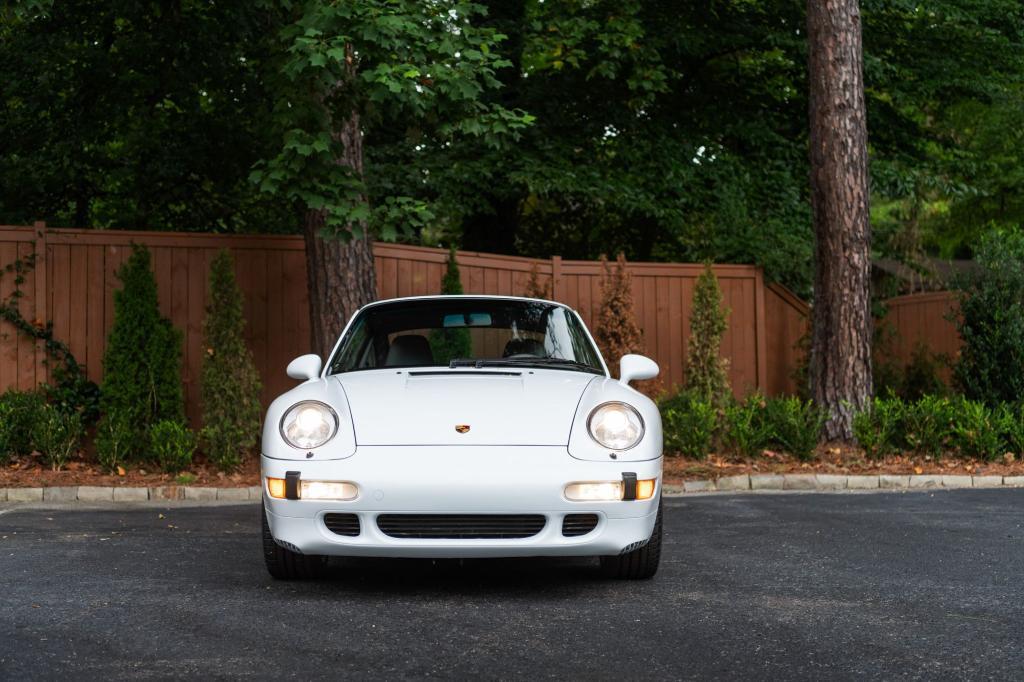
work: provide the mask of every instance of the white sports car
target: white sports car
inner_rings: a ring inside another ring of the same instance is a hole
[[[620,379],[614,380],[581,319],[572,309],[553,301],[497,296],[428,296],[379,301],[363,307],[350,320],[325,366],[317,355],[301,356],[288,365],[288,375],[304,382],[276,399],[268,410],[262,440],[262,472],[264,488],[263,545],[267,568],[276,579],[317,576],[329,556],[432,557],[598,556],[606,576],[648,579],[658,568],[661,544],[662,427],[656,404],[629,386],[629,381],[656,377],[658,365],[641,355],[626,355],[620,361]]]

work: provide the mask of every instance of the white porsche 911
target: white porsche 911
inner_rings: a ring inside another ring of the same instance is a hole
[[[385,300],[365,306],[352,317],[324,367],[318,355],[300,356],[287,367],[288,375],[304,382],[277,398],[268,409],[262,441],[263,545],[267,568],[276,579],[318,576],[328,556],[431,557],[598,556],[606,576],[649,579],[658,569],[661,545],[662,428],[656,404],[629,386],[629,381],[656,377],[658,365],[641,355],[625,355],[620,362],[620,379],[614,380],[579,315],[571,309],[553,301],[497,296],[434,296]]]

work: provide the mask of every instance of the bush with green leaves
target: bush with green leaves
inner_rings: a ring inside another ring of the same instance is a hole
[[[261,419],[260,378],[251,353],[244,340],[245,319],[243,312],[243,297],[236,280],[232,256],[223,249],[212,261],[209,280],[210,300],[204,325],[204,348],[201,381],[203,427],[200,433],[202,448],[211,462],[224,471],[233,470],[241,464],[243,455],[251,453],[258,443]]]
[[[468,358],[472,356],[472,341],[468,328],[455,328],[435,329],[430,332],[428,339],[432,352],[434,360],[437,364],[446,365],[453,359]],[[445,295],[460,295],[464,293],[456,257],[457,253],[453,246],[449,252],[446,265],[446,271],[442,281],[441,293]]]
[[[161,420],[184,421],[184,408],[181,378],[181,335],[159,311],[156,281],[152,271],[150,253],[145,247],[134,245],[130,256],[117,272],[123,287],[114,293],[114,324],[109,334],[103,362],[104,372],[100,400],[102,415],[96,443],[101,461],[126,461],[143,456],[149,428]],[[127,428],[132,431],[132,437],[116,444],[108,439],[112,435]],[[107,427],[104,423],[115,419],[119,425],[115,428]]]
[[[727,328],[728,310],[722,306],[722,292],[710,264],[706,264],[703,273],[698,277],[694,291],[686,369],[686,389],[719,407],[723,407],[732,396],[728,376],[728,361],[720,355],[722,337]]]
[[[704,459],[710,454],[718,424],[718,412],[712,403],[702,397],[686,391],[682,391],[673,396],[665,399],[659,405],[662,417],[665,450],[670,452],[697,459]]]
[[[1012,405],[1005,406],[1000,420],[1005,444],[1010,452],[1014,453],[1019,458],[1024,458],[1024,403],[1018,402]]]
[[[916,452],[937,458],[941,456],[952,447],[953,426],[957,415],[956,403],[947,397],[939,395],[926,395],[904,407],[902,424],[903,438],[908,448]]]
[[[1004,415],[1005,407],[1001,405],[991,408],[983,402],[963,399],[956,403],[956,416],[953,427],[953,441],[962,456],[991,461],[1006,453],[1006,444],[1003,437],[1005,420]]]
[[[904,402],[897,398],[876,398],[870,404],[869,409],[854,413],[853,428],[855,438],[868,455],[874,457],[885,457],[900,447],[902,440],[902,422],[904,415]]]
[[[772,444],[801,460],[811,460],[814,456],[827,415],[811,400],[806,400],[796,397],[785,397],[767,401],[767,419]]]
[[[196,446],[196,439],[192,430],[178,421],[170,420],[162,420],[150,427],[150,456],[161,469],[168,473],[176,473],[190,466]]]
[[[1024,234],[1014,231],[996,231],[984,236],[976,252],[976,269],[956,280],[959,307],[954,320],[962,342],[959,359],[954,368],[954,378],[966,397],[993,405],[1000,402],[1014,402],[1024,395]]]
[[[61,469],[80,448],[83,432],[82,418],[78,412],[67,412],[52,404],[43,404],[34,421],[32,432],[32,440],[35,447],[54,471]]]
[[[763,396],[756,393],[749,396],[744,401],[734,401],[727,405],[724,411],[723,430],[723,440],[726,447],[745,457],[753,457],[762,453],[771,443],[771,434],[767,418],[767,399]]]
[[[44,395],[39,391],[18,391],[10,388],[0,396],[0,462],[5,461],[14,455],[28,455],[34,451],[34,432],[35,424],[46,404]]]
[[[137,440],[139,432],[134,426],[128,423],[126,417],[122,414],[116,413],[98,424],[96,431],[97,457],[99,464],[108,471],[115,471],[118,467],[128,463],[130,456],[138,450]]]

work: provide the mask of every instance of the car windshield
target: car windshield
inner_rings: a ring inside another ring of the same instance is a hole
[[[605,374],[599,356],[578,317],[572,311],[560,305],[537,301],[476,298],[453,298],[396,301],[372,306],[361,312],[348,329],[330,363],[331,374],[379,368],[525,366],[553,368]]]

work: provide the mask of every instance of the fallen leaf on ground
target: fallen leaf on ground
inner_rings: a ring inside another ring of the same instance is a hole
[[[119,465],[117,468],[117,472],[119,476],[123,477],[126,476],[126,472],[125,468]]]
[[[923,468],[919,466],[915,466],[913,470],[914,470],[915,474],[919,475],[923,473]]]

